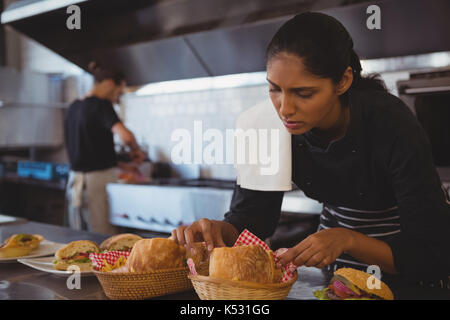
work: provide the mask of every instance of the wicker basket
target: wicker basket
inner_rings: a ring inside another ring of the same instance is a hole
[[[201,300],[282,300],[286,298],[292,286],[298,278],[297,272],[295,272],[295,277],[291,280],[285,283],[263,284],[249,282],[210,278],[209,276],[193,275],[189,274],[188,276],[191,280],[195,290]]]
[[[187,276],[189,273],[189,268],[176,268],[174,269],[159,270],[149,273],[124,273],[104,272],[93,270],[101,285],[107,297],[111,299],[133,300],[151,298],[188,290],[192,289],[192,284]]]

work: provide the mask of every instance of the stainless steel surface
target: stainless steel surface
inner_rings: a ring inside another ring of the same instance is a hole
[[[450,3],[445,0],[435,0],[432,5],[426,0],[390,0],[371,2],[364,1],[326,0],[311,1],[285,0],[276,1],[266,0],[176,0],[155,1],[93,0],[76,3],[82,11],[81,29],[74,32],[65,27],[66,7],[60,5],[28,14],[28,6],[47,5],[54,0],[26,1],[22,0],[7,8],[1,16],[4,22],[86,70],[89,62],[94,59],[122,67],[126,74],[126,80],[131,85],[140,85],[153,82],[265,70],[265,51],[267,44],[279,26],[293,15],[305,11],[322,11],[335,17],[343,23],[353,37],[356,51],[365,59],[411,55],[450,50],[450,43],[442,40],[450,37],[450,28],[447,14],[450,10]],[[382,13],[382,30],[369,30],[366,26],[367,15],[366,10],[369,4],[379,6]]]
[[[426,53],[446,51],[450,51],[450,42],[441,40],[450,38],[450,22],[448,18],[448,12],[450,12],[450,1],[440,0],[431,2],[424,0],[386,0],[382,1],[367,2],[346,7],[341,7],[326,9],[322,11],[331,15],[339,20],[346,27],[353,39],[355,50],[362,59],[373,59],[414,55]],[[377,5],[380,9],[381,21],[380,30],[375,29],[371,30],[367,26],[368,15],[367,10],[369,5]]]
[[[450,67],[440,68],[430,69],[419,72],[414,72],[410,73],[410,78],[406,80],[401,80],[397,81],[398,92],[401,98],[403,94],[404,95],[411,95],[425,93],[433,93],[450,92]]]
[[[57,276],[36,270],[19,263],[11,263],[9,264],[3,264],[0,268],[0,300],[7,299],[34,300],[100,300],[107,299],[96,277],[81,277],[81,289],[68,289],[66,282],[67,278]],[[32,222],[27,222],[21,224],[4,226],[0,226],[0,240],[3,240],[10,235],[16,233],[35,233],[42,234],[45,238],[57,242],[67,243],[71,241],[84,239],[94,241],[98,243],[102,242],[107,236],[88,232],[76,231],[66,228],[50,225]],[[323,274],[320,270],[312,268],[299,268],[300,273],[299,280],[294,285],[287,299],[313,299],[312,291],[321,288],[327,283],[327,276]],[[176,300],[180,299],[193,300],[198,300],[198,297],[194,290],[184,292],[156,298]]]
[[[114,225],[169,233],[180,225],[186,225],[202,218],[217,220],[222,220],[225,213],[229,210],[235,181],[209,180],[205,179],[196,180],[160,179],[160,181],[144,185],[122,184],[113,183],[107,185],[107,192],[109,200],[110,216],[110,222]],[[319,214],[322,210],[322,204],[305,196],[303,192],[302,191],[285,192],[281,209],[284,212]]]
[[[2,107],[8,106],[10,104],[17,106],[23,105],[30,106],[53,107],[61,107],[65,105],[62,102],[62,92],[63,84],[62,77],[59,75],[46,74],[27,71],[20,72],[10,67],[0,67],[0,100],[2,103]]]
[[[450,51],[445,52],[439,52],[423,54],[398,57],[394,57],[377,59],[364,60],[361,62],[364,73],[371,73],[375,72],[379,73],[397,71],[406,71],[422,69],[432,69],[444,67],[450,65]]]
[[[441,86],[437,87],[420,88],[412,89],[405,89],[404,93],[409,94],[415,94],[430,93],[434,93],[445,92],[450,91],[450,86]]]
[[[0,67],[0,99],[1,103],[0,112],[0,148],[48,147],[57,147],[63,145],[63,123],[64,111],[63,109],[66,105],[62,103],[62,87],[63,81],[59,76],[28,72],[18,72],[10,68],[4,67]]]
[[[47,1],[31,0],[26,1],[17,1],[13,2],[6,13],[2,16],[1,23],[7,23],[13,21],[27,18],[50,11],[56,10],[62,8],[67,7],[71,5],[78,4],[88,0],[53,0]]]
[[[303,266],[297,269],[298,273],[298,280],[294,284],[291,289],[287,297],[287,300],[317,300],[314,296],[314,291],[323,289],[328,283],[332,276],[324,272],[320,269],[309,267]]]
[[[183,224],[189,224],[204,217],[211,219],[222,220],[224,213],[228,211],[232,195],[232,189],[223,189],[203,187],[195,187],[175,185],[140,185],[118,184],[107,184],[107,192],[109,200],[110,216],[110,222],[114,225],[171,233],[172,230]]]
[[[107,299],[96,277],[81,277],[81,289],[67,289],[67,279],[33,269],[19,263],[11,263],[0,266],[0,299],[37,300],[100,300]],[[0,226],[0,241],[15,233],[36,233],[44,235],[47,239],[57,242],[67,243],[71,241],[83,239],[95,241],[100,244],[107,236],[93,233],[72,230],[64,227],[32,222],[26,222],[20,224]],[[313,292],[324,287],[328,284],[331,274],[323,272],[317,268],[300,267],[298,280],[293,286],[287,298],[289,300],[307,300],[314,299]],[[382,280],[387,281],[394,293],[395,299],[450,299],[450,291],[434,288],[421,288],[400,282],[388,281],[387,277],[383,276]],[[194,290],[179,293],[156,298],[160,300],[199,300]]]
[[[0,271],[0,299],[23,299],[27,300],[44,299],[104,299],[106,298],[100,285],[95,277],[83,277],[81,281],[81,289],[68,289],[66,284],[67,278],[57,276],[33,269],[17,262],[15,263],[2,264]],[[73,230],[67,228],[45,224],[32,222],[25,222],[19,224],[0,226],[0,241],[2,241],[11,235],[17,233],[24,233],[41,234],[47,239],[54,242],[67,243],[77,240],[90,240],[100,243],[109,236]]]
[[[64,110],[51,108],[27,107],[13,107],[9,106],[0,108],[0,148],[17,148],[40,147],[57,147],[63,145],[63,132]]]

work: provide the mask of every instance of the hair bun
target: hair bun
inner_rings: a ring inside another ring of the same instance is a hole
[[[93,72],[97,69],[99,68],[98,63],[95,61],[91,61],[88,66],[89,71]]]
[[[362,69],[362,68],[359,57],[353,48],[352,50],[351,48],[350,57],[350,65],[352,68],[354,73],[359,75],[361,73]]]
[[[101,63],[96,62],[98,61],[91,61],[88,65],[88,72],[91,73],[94,78],[95,82],[99,83],[106,79],[111,79],[117,84],[121,84],[121,82],[125,80],[125,77],[123,73],[119,70],[118,69],[107,64]]]

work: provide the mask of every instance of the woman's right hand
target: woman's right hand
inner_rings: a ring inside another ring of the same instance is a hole
[[[233,225],[228,222],[203,218],[203,219],[196,221],[188,226],[181,226],[173,230],[171,238],[180,245],[186,246],[192,250],[196,250],[191,246],[195,242],[205,241],[208,252],[212,251],[215,247],[232,246],[239,235],[237,230]]]

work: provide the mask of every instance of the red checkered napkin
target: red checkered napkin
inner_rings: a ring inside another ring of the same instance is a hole
[[[189,268],[191,274],[194,275],[198,275],[198,272],[196,270],[195,264],[192,258],[188,258],[186,262]],[[204,242],[202,242],[202,244],[205,248],[206,247],[206,243]],[[208,254],[209,256],[209,253]]]
[[[128,258],[130,251],[107,251],[109,252],[101,253],[90,253],[89,255],[90,261],[91,259],[92,264],[96,270],[101,270],[101,269],[104,265],[104,259],[109,265],[114,265],[117,260],[118,260],[120,256],[125,256],[123,257]]]
[[[249,245],[258,245],[262,247],[266,250],[270,250],[266,243],[246,229],[239,235],[239,236],[234,245],[234,246]],[[282,272],[282,277],[281,282],[286,282],[294,278],[294,271],[298,268],[291,262],[281,268]],[[273,253],[275,261],[279,260],[277,257],[289,249],[281,248]]]
[[[187,259],[187,264],[190,270],[190,273],[193,275],[198,275],[197,270],[196,272],[195,264],[192,258],[188,258],[190,259]]]

